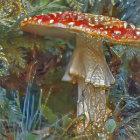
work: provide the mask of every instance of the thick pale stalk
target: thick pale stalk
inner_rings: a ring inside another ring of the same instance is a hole
[[[82,113],[85,114],[88,120],[87,121],[88,124],[90,119],[91,120],[95,122],[100,122],[104,121],[106,108],[105,109],[106,105],[106,99],[105,90],[101,88],[97,87],[95,87],[92,85],[88,83],[85,83],[82,79],[80,82],[79,80],[78,87],[78,93],[77,110],[77,114],[78,116],[82,114]]]
[[[108,89],[98,87],[94,87],[92,84],[86,83],[82,80],[79,80],[78,85],[78,93],[77,110],[77,116],[79,116],[83,114],[85,114],[86,118],[85,117],[85,122],[79,123],[78,128],[77,128],[79,133],[85,132],[84,131],[85,129],[89,131],[90,130],[95,137],[102,138],[107,138],[109,137],[107,132],[105,124],[108,118],[109,110],[106,105],[106,92]]]
[[[107,64],[104,54],[102,50],[102,40],[99,39],[101,38],[96,38],[89,36],[90,37],[83,35],[77,35],[76,40],[76,46],[74,51],[67,68],[62,80],[67,81],[71,81],[75,83],[78,83],[79,79],[83,79],[85,82],[86,83],[90,83],[96,87],[108,87],[112,84],[113,84],[115,80]]]
[[[71,58],[68,66],[63,78],[64,81],[71,81],[78,84],[78,95],[77,112],[77,116],[83,114],[87,115],[84,123],[80,123],[78,127],[78,131],[80,132],[84,132],[85,128],[87,128],[87,130],[91,130],[91,132],[99,137],[100,137],[100,135],[103,137],[107,137],[107,134],[105,128],[105,122],[107,119],[108,112],[106,106],[106,99],[105,90],[109,90],[108,89],[112,83],[113,84],[115,80],[106,62],[106,60],[104,54],[102,50],[102,41],[98,38],[90,37],[82,35],[78,35],[76,39],[76,47],[73,54]]]

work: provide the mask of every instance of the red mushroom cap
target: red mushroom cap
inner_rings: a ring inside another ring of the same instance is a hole
[[[95,15],[86,13],[72,12],[60,12],[51,14],[43,15],[38,15],[31,18],[26,19],[21,23],[20,28],[24,31],[25,31],[38,35],[46,36],[45,35],[60,37],[73,38],[74,33],[83,33],[98,37],[102,37],[104,41],[105,40],[114,43],[128,45],[140,46],[140,29],[131,24],[129,24],[125,21],[122,21],[116,18],[104,16],[102,15]]]

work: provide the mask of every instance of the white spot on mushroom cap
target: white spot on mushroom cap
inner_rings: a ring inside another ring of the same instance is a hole
[[[116,34],[112,33],[112,37],[116,37],[114,35]]]
[[[90,15],[88,13],[84,13],[86,14],[84,15],[88,17]]]
[[[78,27],[81,29],[84,27],[81,25]]]
[[[74,24],[74,22],[71,22],[67,24],[70,26],[73,26]]]
[[[109,26],[105,26],[105,29],[109,28],[107,27]]]
[[[42,21],[42,19],[39,19],[38,22],[39,25]]]
[[[134,40],[135,39],[138,37],[134,36]]]
[[[48,22],[50,23],[54,23],[54,20],[53,19]]]
[[[27,21],[27,18],[25,18],[24,21]]]
[[[101,31],[99,30],[97,30],[97,34],[101,34]]]
[[[96,26],[94,24],[88,23],[90,26]]]
[[[99,23],[98,19],[95,19],[95,24],[98,25]]]
[[[106,16],[105,19],[105,21],[110,21],[110,18]]]
[[[73,13],[73,16],[77,16],[77,13]]]
[[[130,24],[131,28],[135,30],[136,27],[134,26],[136,25]]]
[[[100,18],[100,21],[103,21],[104,19],[104,17],[102,15]]]
[[[103,31],[105,32],[103,33],[107,35],[109,33],[107,31]]]
[[[71,17],[68,15],[66,15],[65,18],[68,19]]]
[[[125,21],[124,26],[124,28],[127,28],[127,24],[128,25]]]
[[[116,35],[120,35],[121,33],[121,31],[114,31]]]
[[[136,34],[139,35],[140,35],[140,31],[136,31]]]
[[[90,29],[88,28],[85,29],[87,30],[85,31],[90,32]]]

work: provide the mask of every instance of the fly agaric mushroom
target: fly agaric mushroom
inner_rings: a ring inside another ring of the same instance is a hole
[[[51,36],[55,37],[64,38],[75,39],[76,45],[74,52],[71,58],[66,71],[63,78],[64,81],[71,81],[78,84],[78,97],[77,112],[77,116],[81,115],[83,112],[86,116],[86,121],[85,125],[87,126],[90,120],[93,121],[93,129],[97,128],[102,128],[102,132],[104,129],[104,123],[106,120],[108,113],[106,105],[106,96],[105,91],[109,89],[109,88],[115,81],[115,80],[106,62],[104,54],[102,50],[102,42],[105,41],[110,42],[116,44],[139,46],[140,44],[140,30],[133,25],[115,18],[106,16],[89,14],[85,13],[73,12],[59,12],[54,14],[40,15],[35,16],[31,18],[26,19],[22,22],[20,26],[21,30],[38,35],[45,36]],[[83,127],[79,127],[80,131],[82,131],[81,128]]]

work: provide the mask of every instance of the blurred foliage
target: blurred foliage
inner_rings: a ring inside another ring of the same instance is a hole
[[[58,140],[91,139],[91,135],[90,132],[85,132],[82,136],[78,136],[76,127],[78,120],[84,120],[83,116],[76,118],[76,97],[77,88],[71,84],[61,82],[61,79],[64,73],[66,65],[68,62],[74,47],[74,43],[73,41],[50,38],[36,37],[23,32],[19,30],[19,24],[24,18],[36,15],[37,14],[46,14],[50,12],[73,10],[116,17],[134,24],[140,28],[140,0],[0,0],[0,85],[2,86],[0,89],[0,139],[5,140],[11,140],[15,139],[20,140],[38,140],[42,139],[53,140]],[[117,67],[118,71],[115,75],[116,83],[112,87],[109,94],[110,108],[114,108],[112,115],[106,123],[108,130],[111,134],[113,139],[117,140],[120,139],[127,139],[138,140],[140,136],[140,64],[139,60],[140,56],[140,50],[137,48],[131,48],[127,46],[111,46],[111,52],[116,55],[115,58],[116,62],[121,59],[122,63]],[[108,63],[114,59],[110,56],[109,51],[105,48],[105,52]],[[33,80],[34,71],[32,68],[33,66],[38,73]],[[34,57],[35,46],[37,48],[37,53],[39,57]],[[60,61],[55,65],[53,60],[56,58]],[[49,69],[45,69],[48,65],[51,60],[52,62]],[[37,65],[33,64],[37,60]]]

